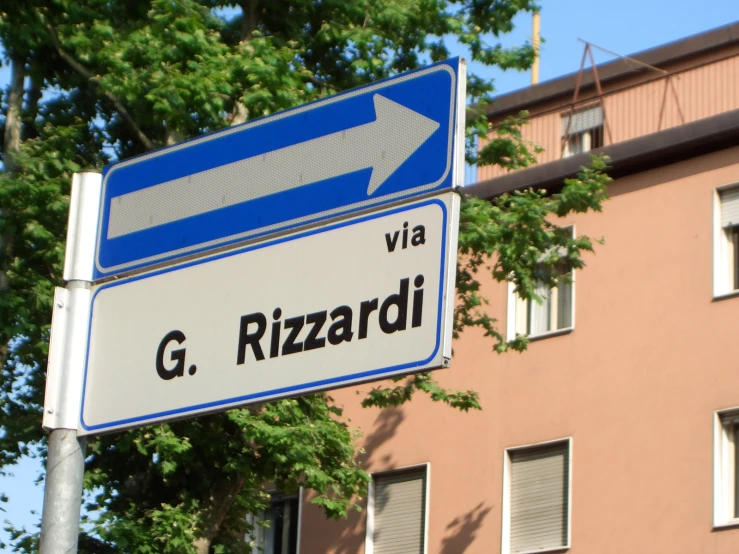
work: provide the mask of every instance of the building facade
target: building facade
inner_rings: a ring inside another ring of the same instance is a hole
[[[544,147],[537,166],[509,174],[497,168],[479,168],[478,182],[466,191],[487,199],[522,187],[556,187],[588,160],[588,151],[607,153],[612,158],[610,197],[600,214],[576,215],[559,223],[577,233],[605,239],[569,284],[549,292],[543,305],[522,302],[505,283],[486,282],[484,291],[501,328],[509,334],[528,333],[532,340],[527,352],[496,355],[481,332],[467,330],[455,344],[452,368],[434,373],[446,388],[478,390],[484,411],[462,413],[419,396],[398,409],[363,409],[358,405],[372,384],[332,392],[354,426],[363,429],[363,463],[374,479],[364,511],[344,521],[330,521],[302,495],[295,501],[278,500],[289,515],[279,533],[296,535],[270,550],[280,554],[460,554],[565,551],[577,554],[640,552],[727,554],[739,552],[739,342],[735,320],[739,319],[739,22],[601,66],[590,69],[500,97],[488,114],[493,124],[524,109],[530,113],[525,137]]]

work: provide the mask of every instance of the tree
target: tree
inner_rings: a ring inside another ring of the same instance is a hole
[[[530,45],[507,49],[484,41],[510,31],[515,13],[539,9],[530,0],[160,0],[16,0],[0,7],[0,36],[13,78],[2,100],[4,172],[0,176],[0,359],[2,363],[0,465],[6,468],[27,453],[44,456],[44,438],[40,426],[53,287],[60,285],[71,172],[104,164],[335,93],[448,57],[447,39],[454,39],[468,50],[467,58],[504,69],[527,69],[534,56]],[[315,500],[330,517],[342,517],[365,491],[368,477],[355,462],[355,436],[328,394],[317,394],[99,438],[89,444],[85,481],[90,495],[88,509],[98,517],[80,539],[81,552],[244,552],[245,517],[266,507],[265,482],[289,492],[302,485],[316,492]],[[530,190],[501,197],[492,202],[468,197],[463,204],[455,333],[473,325],[483,327],[496,351],[526,348],[524,336],[509,343],[500,335],[480,293],[480,276],[487,272],[497,280],[512,279],[522,296],[533,297],[537,280],[555,285],[554,270],[563,248],[570,266],[583,267],[581,253],[593,249],[589,237],[568,238],[556,232],[555,217],[578,211],[599,210],[605,195],[604,161],[597,160],[557,193]],[[403,403],[418,390],[461,410],[480,409],[475,391],[444,391],[428,373],[374,388],[364,404],[382,406]],[[533,163],[532,146],[521,139],[519,118],[511,118],[497,129],[497,135],[479,155],[470,149],[469,160],[518,168]],[[469,98],[479,107],[491,99],[492,84],[472,74],[467,81]],[[468,123],[470,139],[490,131],[482,110]],[[35,537],[20,533],[17,550],[33,551]]]

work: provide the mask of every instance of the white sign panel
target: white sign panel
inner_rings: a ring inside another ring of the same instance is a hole
[[[406,373],[442,367],[450,356],[459,199],[455,193],[445,194],[378,213],[254,245],[156,272],[94,287],[79,435],[86,435],[142,425]]]

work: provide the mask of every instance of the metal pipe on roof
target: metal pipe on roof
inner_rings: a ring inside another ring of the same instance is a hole
[[[532,42],[535,54],[535,55],[531,70],[531,85],[537,85],[539,81],[539,70],[540,48],[540,14],[538,11],[533,13],[532,26]]]

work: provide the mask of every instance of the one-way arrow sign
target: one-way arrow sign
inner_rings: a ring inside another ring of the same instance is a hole
[[[108,237],[113,238],[262,197],[308,185],[368,168],[372,169],[366,195],[371,196],[439,127],[439,123],[385,98],[379,94],[374,94],[375,121],[265,153],[116,197],[111,201]],[[404,138],[390,149],[385,143],[387,137],[400,135]],[[325,160],[326,163],[314,164],[311,160]],[[301,165],[298,160],[308,162]]]
[[[102,217],[99,225],[95,274],[96,278],[127,273],[252,239],[343,216],[408,198],[461,185],[462,125],[458,104],[463,101],[464,69],[459,60],[452,60],[210,135],[107,167],[104,173]]]

